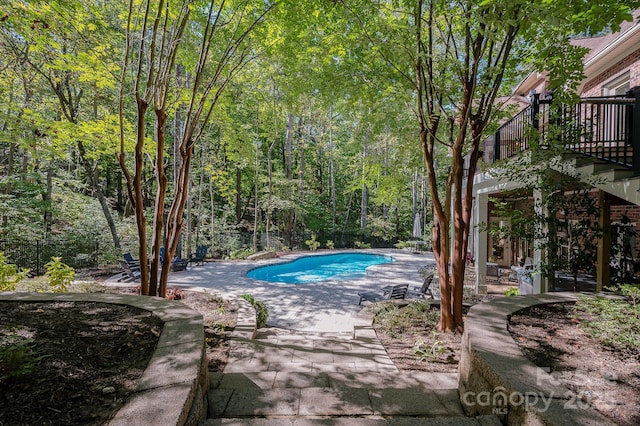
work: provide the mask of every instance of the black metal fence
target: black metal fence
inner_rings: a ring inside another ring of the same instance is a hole
[[[552,135],[560,141],[566,150],[593,157],[632,169],[636,174],[640,174],[640,87],[632,89],[626,96],[584,98],[572,106],[556,104],[550,100],[540,99],[538,94],[533,95],[531,104],[511,119],[502,125],[495,134],[484,141],[484,161],[491,164],[496,160],[509,158],[518,153],[529,149],[532,137],[539,137],[539,143],[544,146],[546,138]]]
[[[4,253],[7,258],[7,263],[14,264],[21,268],[25,268],[29,269],[32,275],[43,275],[46,271],[45,265],[50,261],[52,257],[60,257],[64,263],[74,268],[80,268],[98,266],[98,260],[99,246],[97,241],[80,241],[76,240],[70,241],[31,241],[9,240],[0,240],[0,251]]]

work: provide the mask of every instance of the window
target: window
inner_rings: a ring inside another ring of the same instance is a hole
[[[630,75],[628,71],[621,75],[611,80],[603,85],[602,90],[602,96],[609,96],[624,95],[630,88]]]

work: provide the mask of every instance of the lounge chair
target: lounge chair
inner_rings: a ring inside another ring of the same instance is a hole
[[[381,293],[370,292],[358,293],[359,297],[360,295],[359,305],[364,301],[375,302],[392,299],[405,299],[407,295],[408,291],[408,284],[389,286],[382,289],[384,291]]]
[[[189,262],[200,264],[204,264],[204,262],[209,246],[207,245],[199,245],[201,246],[197,246],[196,253],[191,255]]]
[[[174,256],[174,257],[171,262],[170,270],[173,271],[179,271],[186,270],[188,265],[189,261],[188,259],[179,258],[178,256]]]
[[[130,252],[126,252],[128,253],[123,253],[123,257],[127,263],[129,265],[132,267],[138,267],[139,269],[140,264],[139,260],[134,259]]]
[[[141,275],[139,265],[138,266],[134,266],[130,265],[127,261],[123,260],[119,260],[119,263],[124,272],[125,276],[123,279],[126,278],[129,280],[133,280],[138,279]]]
[[[434,273],[429,273],[425,278],[422,285],[419,289],[416,286],[413,290],[409,290],[406,296],[410,298],[421,299],[426,299],[427,294],[431,299],[434,299],[434,296],[430,287],[433,281],[434,277]]]

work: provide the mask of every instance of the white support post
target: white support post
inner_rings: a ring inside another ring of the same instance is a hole
[[[477,294],[487,294],[486,275],[487,251],[487,233],[479,231],[477,226],[475,226],[472,231],[475,235],[474,242],[474,250],[476,270],[476,281],[475,285]],[[475,225],[482,223],[488,223],[488,193],[478,193],[476,196],[476,204],[474,221]]]
[[[534,243],[534,251],[533,262],[536,266],[541,264],[546,261],[546,251],[540,248],[541,245],[537,235],[544,235],[548,234],[548,229],[541,229],[539,233],[537,233]],[[541,273],[535,273],[533,276],[533,288],[532,293],[537,294],[546,293],[548,290],[548,278],[543,277]],[[548,211],[543,211],[542,202],[544,194],[538,190],[534,190],[533,197],[535,211],[536,209],[536,214],[543,214],[548,215]]]

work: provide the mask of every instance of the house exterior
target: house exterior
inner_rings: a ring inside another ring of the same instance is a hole
[[[607,230],[599,240],[597,272],[593,278],[596,291],[609,284],[610,275],[609,265],[614,257],[611,247],[619,243],[619,232],[630,231],[625,235],[633,235],[640,230],[640,35],[640,9],[635,12],[633,22],[624,22],[618,32],[595,37],[576,39],[574,43],[590,50],[584,59],[584,79],[577,90],[581,100],[576,106],[562,112],[560,120],[576,124],[580,136],[573,136],[566,146],[566,154],[551,166],[559,174],[569,169],[583,177],[599,176],[589,193],[600,207],[598,223]],[[476,288],[480,293],[486,288],[488,263],[490,271],[497,265],[507,271],[525,263],[539,264],[545,255],[534,242],[509,238],[495,239],[476,224],[503,225],[506,219],[496,215],[492,199],[501,199],[512,204],[514,209],[532,209],[536,205],[535,200],[545,194],[518,194],[517,190],[524,185],[515,181],[501,181],[484,172],[479,172],[474,179],[474,203],[469,248],[476,267]],[[514,90],[509,103],[519,106],[520,112],[503,124],[495,134],[486,140],[482,161],[488,164],[524,154],[528,148],[527,126],[534,126],[542,135],[549,126],[552,106],[547,74],[535,72],[523,80]],[[554,290],[553,278],[551,284],[540,274],[534,273],[529,285],[521,283],[521,293],[540,293]],[[633,247],[633,254],[622,259],[628,269],[640,260],[640,238],[633,238],[624,243]]]

